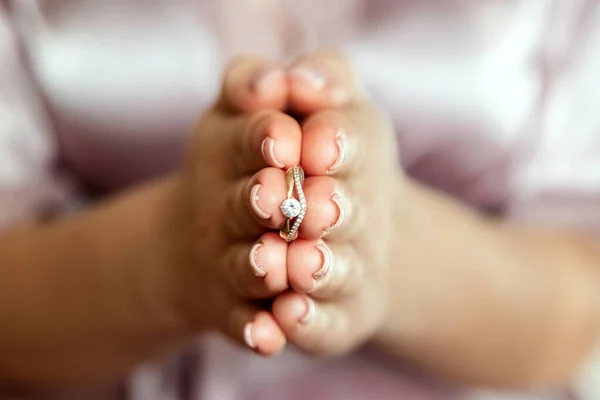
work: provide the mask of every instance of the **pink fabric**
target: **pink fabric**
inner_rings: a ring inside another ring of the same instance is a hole
[[[245,0],[233,1],[169,0],[5,0],[0,3],[0,224],[6,226],[76,202],[79,192],[58,171],[66,171],[79,185],[110,192],[165,172],[175,166],[192,123],[217,95],[220,72],[230,56],[243,52],[261,53],[284,61],[321,46],[339,47],[346,51],[376,102],[390,113],[397,129],[402,162],[412,175],[486,211],[502,213],[506,218],[526,223],[563,225],[600,233],[600,79],[600,7],[595,1],[565,0],[403,0]],[[188,374],[190,398],[230,400],[298,398],[333,399],[443,399],[501,395],[456,392],[407,377],[402,370],[366,353],[333,362],[316,364],[290,352],[278,360],[260,360],[213,338],[205,338],[199,355],[142,368],[132,381],[131,397],[142,400],[179,398],[177,376]]]

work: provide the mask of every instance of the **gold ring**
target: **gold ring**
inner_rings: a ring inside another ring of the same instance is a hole
[[[305,174],[301,166],[296,166],[289,169],[286,173],[286,185],[287,199],[282,202],[281,206],[281,210],[285,218],[280,231],[280,236],[288,242],[295,240],[298,236],[298,230],[306,214],[306,201],[302,186],[304,181]],[[294,198],[294,191],[298,198]]]

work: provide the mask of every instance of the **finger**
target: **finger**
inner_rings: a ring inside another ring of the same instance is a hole
[[[342,189],[342,184],[331,177],[319,176],[306,178],[303,187],[307,204],[305,217],[299,229],[299,237],[308,240],[313,240],[324,237],[336,242],[349,240],[355,237],[364,226],[364,219],[361,213],[346,191]]]
[[[352,66],[344,56],[335,52],[321,52],[298,59],[288,70],[289,88],[289,106],[293,112],[303,115],[309,114],[323,109],[340,107],[358,98],[364,98],[363,91],[359,89]]]
[[[332,110],[317,112],[306,120],[302,127],[302,147],[301,164],[308,175],[331,175],[341,178],[370,173],[388,173],[391,165],[396,166],[397,150],[396,141],[392,127],[389,120],[373,107],[365,103],[360,103],[338,110]]]
[[[265,168],[250,178],[242,178],[232,186],[229,198],[229,206],[230,214],[223,222],[227,231],[233,239],[248,240],[255,240],[264,232],[264,228],[279,229],[283,223],[284,217],[281,210],[281,204],[286,197],[285,187],[286,183],[285,171],[273,168]]]
[[[279,111],[267,110],[236,117],[235,122],[230,125],[230,142],[233,153],[222,155],[229,159],[232,170],[232,176],[242,176],[251,174],[267,166],[283,169],[298,165],[300,161],[302,134],[298,122],[291,117]]]
[[[248,303],[241,303],[233,308],[234,309],[226,320],[221,328],[226,335],[240,344],[248,348],[261,355],[268,356],[272,356],[277,354],[282,351],[286,343],[286,337],[271,313],[260,309]]]
[[[218,106],[223,109],[235,112],[248,112],[263,109],[276,109],[281,110],[286,106],[288,93],[288,84],[284,70],[274,63],[263,58],[251,56],[246,56],[233,60],[224,73],[221,95],[218,102]]]
[[[355,323],[351,327],[350,318],[347,307],[339,303],[333,303],[317,302],[306,295],[293,292],[288,292],[276,298],[273,307],[273,314],[277,322],[290,342],[300,349],[311,354],[323,356],[337,355],[348,352],[361,343],[360,338],[364,336],[366,329]]]
[[[354,246],[345,244],[328,244],[321,240],[314,241],[298,240],[291,243],[287,252],[287,277],[292,288],[299,293],[309,293],[314,299],[325,300],[343,299],[356,293],[360,287],[364,277],[365,269],[360,257],[356,253]]]
[[[239,296],[244,298],[261,299],[267,298],[283,292],[288,288],[287,269],[287,243],[275,233],[270,232],[264,234],[259,241],[253,244],[237,244],[230,248],[224,258],[224,267],[226,278]]]

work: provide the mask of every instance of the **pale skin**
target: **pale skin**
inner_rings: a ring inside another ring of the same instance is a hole
[[[326,285],[309,294],[316,302],[314,321],[300,325],[291,316],[292,302],[300,309],[301,294],[287,294],[275,301],[274,312],[287,336],[298,347],[320,354],[345,352],[367,339],[373,339],[392,354],[410,359],[436,375],[460,383],[519,389],[568,383],[597,343],[599,332],[599,289],[600,245],[596,239],[578,232],[513,225],[487,217],[409,179],[397,171],[397,160],[387,152],[395,146],[391,139],[393,135],[383,116],[367,102],[353,83],[351,68],[335,55],[317,55],[304,61],[329,79],[330,85],[312,93],[292,78],[291,105],[310,115],[303,126],[302,164],[310,175],[327,175],[338,180],[331,186],[343,188],[353,206],[340,241],[336,233],[324,238],[332,246],[335,259]],[[289,247],[288,273],[291,286],[299,292],[309,290],[310,282],[303,273],[316,270],[309,257],[308,244],[298,240]],[[347,166],[332,174],[329,169],[337,160],[334,143],[340,127],[347,133]],[[338,88],[328,104],[326,100],[329,86]],[[341,288],[331,296],[327,285]],[[339,96],[345,84],[349,95]],[[320,289],[328,294],[322,302]],[[388,252],[383,257],[375,250]],[[369,243],[376,236],[378,244]]]
[[[547,231],[511,226],[484,217],[403,176],[396,159],[392,130],[387,120],[356,89],[350,67],[337,56],[324,54],[302,58],[288,73],[261,59],[249,58],[235,62],[225,75],[221,100],[201,120],[190,142],[188,156],[179,172],[126,193],[77,216],[43,225],[18,228],[0,238],[0,379],[12,385],[84,385],[118,379],[138,363],[167,351],[212,328],[264,356],[280,352],[288,340],[308,353],[323,355],[347,353],[372,338],[391,353],[412,360],[441,377],[467,383],[519,387],[566,382],[592,348],[598,333],[598,268],[600,252],[593,240],[572,232]],[[307,172],[305,190],[309,209],[298,239],[289,246],[275,234],[283,219],[279,206],[285,197],[285,168],[300,163]],[[254,301],[276,297],[271,311],[258,307]],[[282,111],[289,109],[303,118],[302,126]],[[299,72],[319,70],[321,77]],[[332,262],[323,269],[327,254]]]

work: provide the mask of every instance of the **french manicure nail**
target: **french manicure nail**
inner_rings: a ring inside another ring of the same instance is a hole
[[[321,73],[314,69],[306,67],[298,67],[289,71],[289,75],[293,77],[301,80],[307,83],[314,91],[319,91],[325,88],[327,81],[326,77]]]
[[[316,313],[316,307],[315,303],[311,298],[307,297],[305,297],[306,306],[306,310],[304,314],[300,319],[299,321],[301,324],[305,324],[311,321]]]
[[[320,280],[328,273],[332,266],[334,256],[330,249],[323,240],[319,240],[319,241],[315,247],[321,253],[322,263],[321,267],[313,275],[314,280]]]
[[[272,166],[279,168],[283,168],[286,166],[279,162],[276,158],[274,153],[275,145],[275,141],[272,137],[268,137],[263,140],[261,147],[261,151],[265,161]]]
[[[263,210],[261,208],[260,209],[258,192],[262,186],[261,184],[255,184],[251,190],[250,197],[250,202],[251,206],[254,211],[260,218],[265,219],[267,220],[271,218],[271,215],[267,213]]]
[[[348,153],[347,144],[347,140],[346,136],[343,131],[339,131],[336,136],[335,143],[338,149],[338,156],[336,160],[327,171],[328,174],[332,174],[337,172],[341,168],[347,157],[347,151]]]
[[[334,192],[331,197],[331,201],[335,204],[338,210],[338,217],[335,223],[324,230],[322,237],[327,235],[336,229],[342,224],[345,217],[345,213],[344,208],[341,203],[341,196],[336,192]]]
[[[252,338],[252,327],[253,327],[251,322],[250,322],[245,325],[244,330],[243,337],[244,335],[244,340],[249,348],[254,349],[257,347]]]
[[[249,259],[251,268],[252,268],[254,275],[260,278],[264,278],[266,275],[266,271],[264,271],[260,265],[257,258],[257,252],[259,248],[263,246],[263,244],[261,243],[256,243],[252,248],[250,252]]]
[[[255,78],[250,83],[251,90],[255,92],[259,92],[267,89],[277,80],[282,78],[284,74],[283,70],[276,68],[268,68],[257,74]]]

